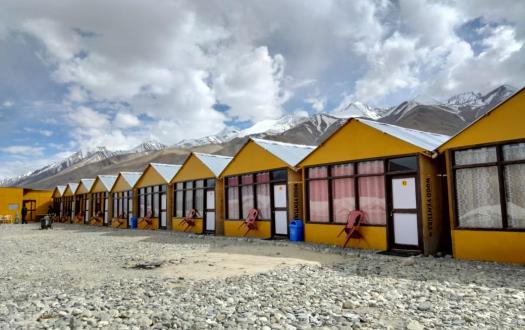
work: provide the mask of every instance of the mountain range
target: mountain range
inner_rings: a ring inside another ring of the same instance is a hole
[[[99,174],[113,174],[123,171],[141,171],[149,162],[182,163],[188,153],[194,151],[213,153],[233,156],[250,136],[300,144],[318,145],[331,134],[350,117],[366,118],[410,128],[449,135],[455,134],[518,90],[509,85],[503,85],[485,94],[470,92],[456,95],[444,101],[440,101],[424,96],[418,96],[391,108],[376,108],[360,102],[354,102],[330,112],[309,115],[302,113],[286,115],[278,119],[263,120],[246,129],[228,127],[217,134],[196,139],[183,140],[172,146],[167,146],[157,141],[147,141],[129,150],[123,151],[109,151],[103,146],[86,153],[79,151],[64,159],[19,177],[0,180],[0,186],[19,186],[46,189],[50,189],[57,185],[77,181],[81,178],[94,177]]]

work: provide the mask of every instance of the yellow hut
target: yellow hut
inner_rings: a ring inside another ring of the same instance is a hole
[[[75,211],[74,209],[75,205],[75,193],[78,187],[78,183],[68,183],[61,199],[62,205],[62,210],[60,214],[60,222],[68,223],[72,223],[74,221]]]
[[[53,205],[53,213],[60,219],[63,209],[63,205],[62,198],[65,191],[66,187],[65,185],[59,185],[54,188],[54,189],[52,193]]]
[[[171,182],[174,192],[174,199],[172,225],[172,229],[178,231],[190,231],[196,233],[211,233],[222,235],[224,231],[223,226],[223,180],[218,178],[220,174],[232,159],[231,157],[192,152],[187,158],[180,169]],[[196,212],[195,216],[188,218],[188,216],[194,209]]]
[[[439,155],[435,150],[443,143],[448,140],[448,136],[420,131],[363,119],[350,119],[299,164],[303,171],[306,221],[305,226],[305,240],[310,242],[342,245],[346,239],[345,235],[339,235],[347,223],[350,210],[361,210],[364,214],[364,222],[355,238],[350,239],[349,246],[354,247],[379,250],[411,251],[428,254],[446,249],[447,230],[443,233],[444,214],[442,168]]]
[[[132,216],[137,214],[133,196],[134,196],[136,192],[133,188],[142,174],[141,172],[120,172],[116,179],[114,184],[111,190],[111,194],[113,203],[112,207],[111,226],[115,228],[128,228]]]
[[[455,258],[520,263],[525,263],[525,87],[501,103],[444,144],[438,149],[446,154],[446,161],[453,254]]]
[[[99,225],[108,226],[110,222],[109,223],[110,216],[112,209],[112,205],[110,202],[110,193],[111,189],[117,178],[117,175],[98,175],[95,180],[89,192],[92,203],[92,215],[89,222],[93,225]]]
[[[302,219],[301,174],[296,166],[298,162],[311,152],[316,147],[260,139],[250,138],[242,147],[220,175],[224,180],[225,188],[224,235],[229,236],[243,236],[264,238],[281,237],[288,237],[288,226],[290,219]],[[252,209],[258,210],[258,217],[255,223],[256,229],[248,231],[242,224]]]
[[[51,204],[52,191],[38,190],[14,187],[0,187],[0,223],[5,222],[14,222],[18,216],[19,221],[22,221],[22,210],[25,206],[27,213],[24,219],[28,222],[36,221],[41,217],[47,214],[48,208]]]
[[[92,214],[91,212],[92,208],[90,196],[90,191],[94,183],[95,179],[81,179],[78,184],[75,194],[76,199],[75,204],[77,207],[75,214],[74,223],[81,224],[85,223],[85,224],[89,223],[90,218]]]
[[[171,197],[168,193],[168,185],[181,167],[181,165],[150,163],[146,168],[133,188],[137,190],[138,212],[138,229],[168,229],[168,218],[171,213]]]

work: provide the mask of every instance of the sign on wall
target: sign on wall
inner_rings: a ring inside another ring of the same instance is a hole
[[[13,203],[9,204],[8,205],[8,209],[11,210],[18,210],[19,206],[19,204]]]

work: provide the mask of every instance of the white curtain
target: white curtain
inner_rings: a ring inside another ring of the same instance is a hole
[[[238,187],[234,186],[236,187],[228,188],[227,191],[228,215],[228,219],[239,219],[239,200]]]
[[[497,161],[496,148],[494,147],[483,147],[485,148],[480,148],[464,150],[455,152],[455,164],[458,165],[481,164],[486,163],[495,162]]]
[[[502,221],[498,175],[496,166],[460,169],[456,170],[456,188],[457,194],[456,199],[458,214],[459,226],[469,228],[502,228]]]
[[[506,200],[508,220],[508,224],[509,228],[514,228],[525,229],[525,164],[505,165],[504,171],[504,175]]]

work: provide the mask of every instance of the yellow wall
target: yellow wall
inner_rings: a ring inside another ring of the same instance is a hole
[[[35,219],[36,219],[43,215],[47,214],[49,205],[51,205],[52,201],[52,192],[43,190],[26,190],[23,199],[26,200],[35,200],[36,204],[36,210]]]
[[[134,187],[131,187],[121,174],[119,174],[113,187],[111,191],[112,192],[121,192],[130,190]]]
[[[90,192],[91,193],[104,192],[108,191],[100,179],[97,177],[95,180],[95,181]]]
[[[152,223],[151,227],[146,228],[147,224],[145,220],[143,218],[139,218],[138,220],[137,229],[149,229],[154,230],[159,229],[159,219],[157,218],[152,218]]]
[[[466,259],[492,261],[516,263],[525,264],[525,232],[516,232],[473,230],[452,230],[453,246],[453,254],[455,258],[462,259]]]
[[[80,182],[78,187],[77,187],[76,192],[77,196],[79,194],[84,194],[89,193],[89,191],[85,185],[81,182]]]
[[[524,127],[525,119],[525,89],[522,89],[521,91],[482,118],[477,121],[465,130],[461,132],[438,149],[442,151],[452,148],[488,143],[519,139],[525,138],[525,131]]]
[[[72,191],[68,185],[64,192],[62,196],[63,197],[72,196],[76,193]],[[77,191],[79,190],[78,188]],[[83,193],[82,191],[81,193]]]
[[[194,155],[192,153],[187,160],[186,160],[181,168],[175,176],[171,182],[177,182],[193,180],[198,180],[206,178],[211,178],[215,177],[214,173]]]
[[[124,229],[128,228],[128,219],[124,219],[112,218],[111,221],[111,227],[116,228]]]
[[[341,128],[316,149],[304,160],[299,165],[299,167],[318,165],[344,161],[349,161],[381,157],[386,157],[424,152],[424,150],[370,127],[355,120],[351,120]]]
[[[423,251],[425,255],[433,254],[448,249],[447,244],[450,240],[450,236],[448,223],[449,219],[446,207],[446,203],[443,197],[443,191],[445,184],[441,175],[445,171],[442,167],[442,158],[434,159],[423,156],[418,156],[420,176],[419,182],[420,186],[420,200],[421,218],[423,234]]]
[[[138,187],[144,187],[156,185],[161,185],[168,184],[164,178],[150,165],[148,165],[148,166],[141,177],[140,177],[135,186]]]
[[[201,218],[196,218],[194,219],[195,223],[195,225],[190,228],[189,229],[185,223],[181,224],[181,221],[184,219],[175,217],[173,218],[172,219],[172,224],[171,226],[172,230],[182,232],[184,231],[187,232],[199,233],[197,234],[203,233],[203,219]]]
[[[288,180],[287,184],[288,202],[288,224],[291,220],[298,219],[304,220],[303,205],[303,189],[302,176],[301,171],[297,172],[291,169],[288,169]]]
[[[245,226],[239,227],[243,222],[243,220],[224,220],[224,235],[234,237],[242,237],[247,230]],[[257,230],[251,230],[245,237],[266,238],[271,238],[271,221],[256,221],[257,226]]]
[[[324,224],[305,223],[305,240],[306,242],[336,245],[342,246],[346,238],[345,233],[342,233],[338,238],[337,236],[346,225]],[[350,239],[348,247],[368,249],[379,250],[387,250],[387,229],[383,226],[361,226],[359,231],[363,237],[358,239],[354,238]]]
[[[19,217],[21,217],[21,213],[23,196],[23,188],[6,188],[0,187],[0,215],[10,215],[14,218],[18,212]],[[10,203],[14,207],[15,204],[17,209],[10,210],[9,207]]]
[[[262,171],[266,171],[274,169],[285,168],[289,166],[286,163],[261,147],[254,142],[250,140],[245,145],[232,160],[221,175],[222,177],[232,175]]]
[[[52,198],[61,198],[62,196],[56,187],[53,191],[52,196]]]

